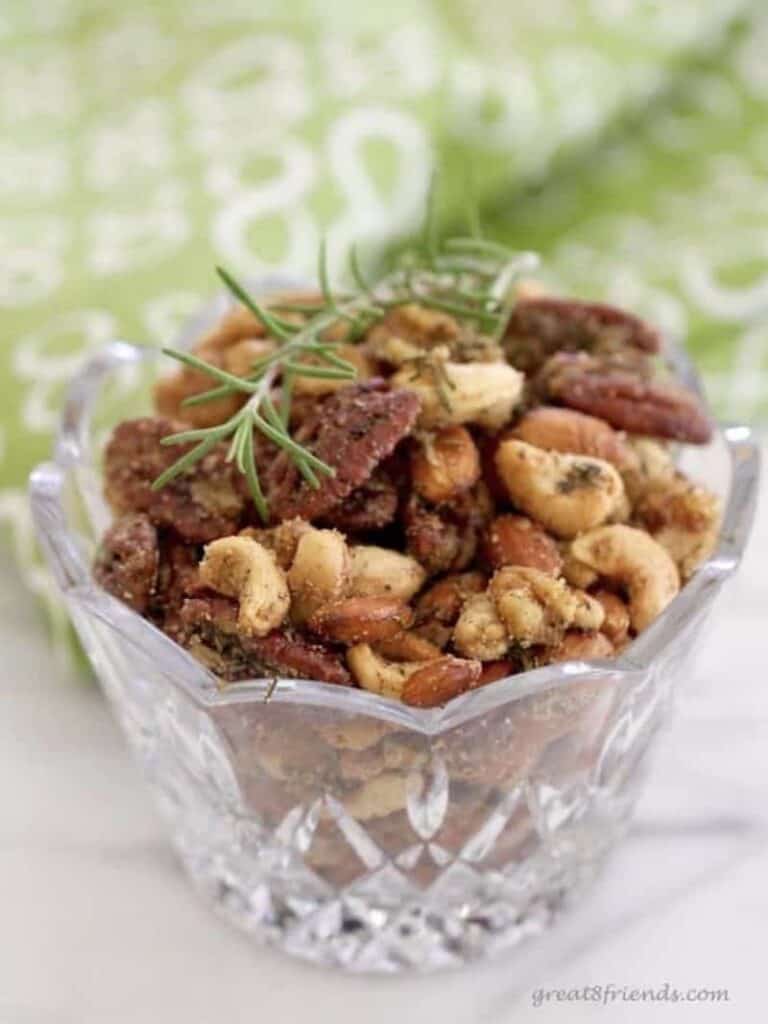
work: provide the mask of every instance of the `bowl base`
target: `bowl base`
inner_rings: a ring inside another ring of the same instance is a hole
[[[410,903],[402,901],[401,887],[396,884],[397,868],[384,868],[379,877],[369,879],[368,892],[363,893],[359,885],[331,896],[318,894],[314,899],[291,877],[251,882],[223,859],[193,863],[181,856],[196,888],[216,911],[257,942],[319,965],[360,973],[428,972],[453,968],[498,955],[547,930],[559,913],[577,901],[598,875],[604,856],[555,872],[547,884],[530,876],[527,886],[520,881],[518,899],[511,896],[510,877],[478,876],[476,886],[466,875],[473,869],[455,863],[428,892]],[[452,885],[465,891],[462,902],[451,901],[445,894]],[[465,893],[474,890],[478,898],[470,900]]]

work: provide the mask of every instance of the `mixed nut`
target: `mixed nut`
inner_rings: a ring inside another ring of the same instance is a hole
[[[337,351],[358,372],[355,382],[320,376],[295,377],[290,419],[296,441],[334,471],[316,479],[260,432],[250,441],[272,520],[259,520],[244,479],[223,440],[163,488],[152,485],[187,447],[161,443],[174,432],[210,427],[231,417],[249,396],[235,392],[209,402],[185,404],[211,386],[210,378],[192,365],[158,381],[154,395],[156,415],[122,422],[113,431],[105,451],[105,493],[115,517],[95,557],[97,581],[190,651],[224,682],[275,675],[357,687],[416,706],[432,706],[511,674],[563,660],[613,657],[660,614],[715,545],[721,512],[716,497],[675,467],[671,443],[706,444],[712,428],[696,396],[674,383],[661,363],[657,333],[637,317],[610,306],[548,296],[522,289],[500,340],[483,334],[481,325],[415,302],[393,307],[353,344],[337,324]],[[246,376],[255,360],[269,358],[280,342],[251,311],[238,305],[192,351],[233,376]]]

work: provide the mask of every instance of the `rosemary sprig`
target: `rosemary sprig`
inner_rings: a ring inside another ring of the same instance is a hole
[[[273,353],[254,362],[248,375],[240,378],[190,353],[167,348],[162,352],[179,362],[211,377],[212,388],[184,399],[183,406],[193,406],[238,393],[246,402],[227,420],[212,427],[182,431],[162,439],[163,445],[194,445],[154,480],[153,488],[158,490],[185,472],[222,442],[228,442],[228,458],[244,476],[256,509],[264,522],[269,520],[268,502],[261,482],[254,438],[256,432],[289,456],[310,487],[320,487],[320,477],[333,475],[336,471],[293,437],[290,430],[291,405],[296,379],[303,377],[348,382],[356,377],[355,367],[338,353],[338,340],[328,340],[328,329],[342,321],[347,325],[344,343],[354,343],[391,310],[411,302],[444,312],[471,323],[492,341],[501,339],[513,304],[512,284],[517,275],[535,266],[533,253],[518,253],[482,237],[476,209],[471,205],[468,217],[470,235],[439,239],[436,227],[434,182],[430,187],[420,249],[407,251],[393,272],[372,285],[363,274],[355,246],[350,249],[348,263],[354,290],[350,293],[334,292],[330,284],[325,241],[319,245],[318,278],[321,293],[317,303],[276,301],[267,307],[256,300],[225,268],[217,267],[216,272],[231,294],[256,316],[276,346]],[[441,403],[450,411],[451,391],[455,386],[441,361],[429,355],[413,360],[414,372],[430,374]],[[301,323],[284,316],[290,313],[302,315]]]

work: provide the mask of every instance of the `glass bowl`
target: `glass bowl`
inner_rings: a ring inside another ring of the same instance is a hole
[[[704,619],[741,557],[754,512],[759,456],[747,427],[724,427],[706,449],[685,449],[680,465],[723,495],[726,513],[718,548],[660,618],[614,661],[562,663],[495,682],[432,710],[409,707],[373,694],[309,680],[253,680],[222,687],[206,669],[151,624],[94,584],[90,569],[93,550],[110,517],[100,492],[100,453],[104,432],[120,418],[146,409],[146,377],[157,369],[157,352],[116,341],[94,354],[69,389],[53,461],[37,466],[30,479],[32,511],[39,539],[89,658],[167,822],[169,835],[191,880],[215,907],[256,939],[318,963],[365,971],[432,970],[488,956],[541,932],[587,886],[628,826],[655,738],[667,718]],[[187,344],[220,315],[227,300],[221,295],[185,331],[178,344]],[[262,293],[305,284],[282,277],[257,282]],[[681,352],[670,353],[680,375],[695,386],[695,375]]]

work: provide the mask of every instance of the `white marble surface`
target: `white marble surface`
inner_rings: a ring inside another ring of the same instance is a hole
[[[95,687],[57,668],[44,648],[38,611],[0,555],[0,638],[4,670],[0,738],[0,1024],[194,1024],[301,1021],[375,1024],[441,1022],[655,1021],[720,1020],[744,1022],[768,1020],[768,976],[765,968],[768,910],[768,507],[764,500],[746,567],[725,595],[699,656],[680,717],[661,751],[632,835],[589,901],[546,938],[505,959],[461,972],[421,978],[385,979],[328,974],[254,947],[200,905],[175,866],[129,757]],[[609,1008],[582,1003],[531,1005],[536,988],[577,989],[596,984],[657,988],[667,982],[683,990],[691,986],[729,990],[730,1002],[713,1005],[614,1002]]]

